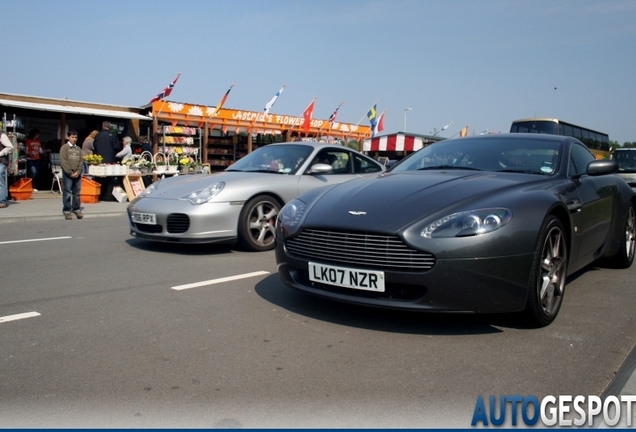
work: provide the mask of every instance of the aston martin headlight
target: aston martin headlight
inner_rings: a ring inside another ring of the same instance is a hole
[[[223,181],[210,186],[193,192],[181,198],[182,199],[189,200],[192,204],[197,205],[203,204],[209,201],[221,192],[225,185]]]
[[[276,233],[282,235],[289,234],[298,228],[306,209],[306,204],[302,201],[298,199],[293,199],[282,208],[278,215],[276,222]]]
[[[435,221],[425,226],[420,235],[425,238],[438,238],[461,237],[474,236],[489,233],[495,231],[509,223],[512,217],[512,213],[510,210],[501,208],[482,209],[451,214]]]

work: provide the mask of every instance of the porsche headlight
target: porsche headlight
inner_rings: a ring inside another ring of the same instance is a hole
[[[276,232],[282,235],[289,234],[297,229],[306,210],[306,204],[302,201],[298,199],[293,199],[282,208],[278,215],[276,222]]]
[[[153,183],[144,189],[138,196],[139,197],[145,197],[149,195],[156,190],[161,180],[157,181],[158,182]]]
[[[203,204],[209,201],[221,192],[225,185],[225,182],[220,182],[205,188],[192,192],[181,198],[182,199],[189,200],[192,204],[197,205]]]
[[[495,231],[509,223],[512,217],[512,213],[510,210],[501,208],[483,209],[456,213],[446,216],[424,227],[421,233],[422,238],[438,238],[461,237],[474,236],[489,233]]]

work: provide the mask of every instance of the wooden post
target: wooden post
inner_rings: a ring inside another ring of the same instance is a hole
[[[201,159],[202,163],[207,163],[208,161],[208,150],[207,148],[209,132],[209,123],[206,121],[204,124],[204,135],[202,141],[202,152]]]

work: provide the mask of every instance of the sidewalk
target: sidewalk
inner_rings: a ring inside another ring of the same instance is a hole
[[[52,220],[64,220],[62,209],[62,203],[61,194],[48,191],[33,191],[31,200],[21,200],[19,201],[9,200],[7,208],[0,209],[0,224],[16,222]],[[116,216],[125,215],[129,202],[127,201],[120,203],[116,201],[99,201],[98,203],[92,204],[82,204],[82,211],[85,218]]]

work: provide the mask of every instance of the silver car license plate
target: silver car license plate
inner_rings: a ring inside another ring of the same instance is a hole
[[[384,272],[358,269],[319,264],[309,262],[309,280],[321,283],[349,288],[379,292],[385,292]]]
[[[133,222],[141,224],[156,225],[156,215],[154,214],[142,213],[136,212],[132,212],[131,216],[133,221]]]

